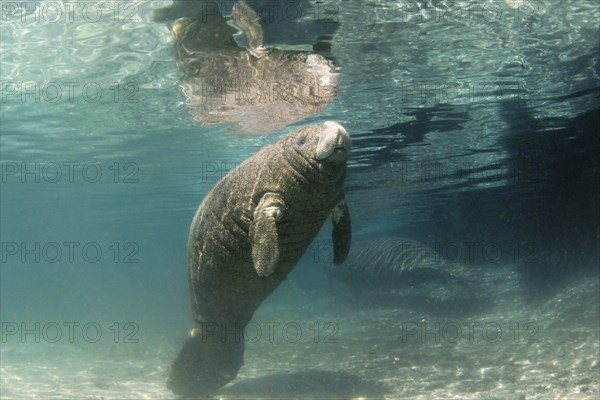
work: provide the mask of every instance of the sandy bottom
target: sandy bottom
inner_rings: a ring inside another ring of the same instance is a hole
[[[221,399],[529,399],[599,399],[600,359],[599,285],[597,280],[586,280],[566,287],[544,302],[526,303],[514,285],[487,287],[487,307],[476,312],[444,311],[428,312],[339,293],[319,299],[307,299],[305,306],[291,308],[269,303],[258,314],[246,333],[247,345],[246,362],[235,381],[221,390],[214,398]],[[0,398],[5,399],[165,399],[174,397],[164,385],[167,369],[179,346],[178,339],[157,336],[135,343],[114,343],[99,345],[84,343],[35,343],[6,340],[2,345]]]

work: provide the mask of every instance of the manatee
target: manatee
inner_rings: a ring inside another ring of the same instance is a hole
[[[417,279],[451,279],[461,273],[462,267],[445,259],[437,252],[419,241],[397,236],[386,236],[356,242],[343,268],[331,267],[327,269],[329,276],[340,281],[351,282],[359,282],[364,285],[388,285],[395,286],[414,283]]]
[[[306,126],[284,137],[277,142],[264,148],[223,177],[206,195],[193,218],[188,241],[188,276],[194,322],[188,338],[172,365],[167,384],[174,393],[189,396],[211,394],[235,378],[243,362],[244,349],[243,330],[261,303],[285,278],[299,260],[327,218],[331,217],[333,225],[332,237],[335,263],[343,263],[349,251],[351,238],[351,222],[343,191],[347,159],[351,146],[350,136],[339,123],[328,121],[319,126]]]
[[[316,51],[265,48],[263,28],[255,12],[244,0],[234,2],[231,17],[225,18],[214,12],[208,13],[200,11],[197,5],[189,11],[191,16],[179,18],[171,23],[178,65],[184,74],[179,83],[192,119],[200,124],[231,124],[234,132],[241,134],[261,134],[273,132],[299,120],[323,111],[335,98],[339,84],[339,72],[327,46],[314,44]],[[173,9],[158,10],[156,20],[162,21],[181,14],[182,3],[177,3]],[[241,31],[246,39],[246,47],[240,47],[233,36]]]
[[[330,265],[325,268],[331,283],[339,281],[351,287],[355,298],[368,298],[374,301],[397,306],[401,304],[429,312],[437,312],[441,311],[457,313],[476,311],[483,304],[477,298],[473,283],[469,277],[468,272],[461,264],[447,260],[436,251],[423,243],[412,239],[396,236],[386,236],[355,242],[343,266]]]

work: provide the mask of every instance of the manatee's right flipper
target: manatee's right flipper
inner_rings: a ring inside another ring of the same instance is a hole
[[[239,49],[233,37],[237,30],[228,25],[226,19],[220,11],[218,2],[214,0],[175,0],[171,6],[154,10],[153,17],[153,22],[165,22],[173,34],[176,48],[180,58],[191,53],[201,52],[205,54],[211,52],[217,52],[227,49]]]
[[[189,337],[170,368],[166,386],[178,395],[195,398],[214,394],[217,390],[224,386],[235,378],[244,361],[244,339],[235,340],[231,339],[223,342],[220,334],[204,335],[196,330],[196,334]]]
[[[283,216],[285,205],[281,196],[274,193],[267,193],[261,199],[255,210],[254,215],[249,234],[252,248],[252,257],[254,268],[259,276],[270,276],[274,271],[276,266],[279,261],[279,248],[277,228],[277,223]]]
[[[348,208],[344,198],[342,198],[334,208],[331,213],[333,228],[332,235],[334,255],[334,264],[340,264],[344,262],[348,255],[350,249],[351,239],[351,221]]]
[[[245,0],[239,0],[234,3],[232,14],[232,21],[239,29],[243,31],[246,36],[248,43],[247,47],[249,52],[256,58],[260,58],[268,54],[270,52],[264,46],[264,36],[262,27],[259,22],[259,17],[256,11],[247,4]]]

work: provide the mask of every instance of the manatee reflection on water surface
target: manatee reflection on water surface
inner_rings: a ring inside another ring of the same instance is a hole
[[[278,44],[283,48],[265,47],[265,38],[270,31],[263,29],[264,13],[255,10],[243,0],[234,2],[229,17],[223,17],[230,11],[218,9],[218,2],[176,2],[170,7],[155,11],[155,21],[168,22],[172,30],[178,65],[183,73],[180,83],[191,118],[201,124],[231,124],[235,133],[244,134],[259,134],[270,133],[322,111],[334,100],[339,83],[339,71],[330,55],[330,33],[336,29],[336,23],[325,21],[322,25],[325,34],[315,37],[305,37],[314,50],[298,50],[297,37],[292,41],[295,49],[285,49],[290,43]],[[237,42],[242,42],[245,47],[241,47]]]

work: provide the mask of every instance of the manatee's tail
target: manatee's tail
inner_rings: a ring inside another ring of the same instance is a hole
[[[194,398],[210,395],[234,379],[243,364],[244,346],[244,339],[238,340],[231,339],[223,342],[217,337],[209,337],[200,333],[187,339],[171,367],[167,381],[168,388],[178,395]]]

